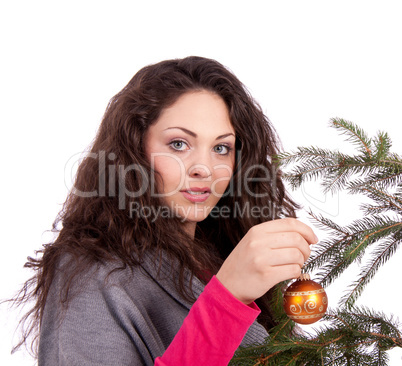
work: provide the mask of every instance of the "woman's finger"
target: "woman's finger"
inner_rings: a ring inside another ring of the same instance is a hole
[[[279,219],[270,221],[257,225],[253,227],[257,230],[265,231],[267,233],[290,232],[297,232],[306,240],[308,244],[314,244],[318,242],[318,238],[315,234],[311,227],[296,219],[290,218],[286,218],[284,219]]]

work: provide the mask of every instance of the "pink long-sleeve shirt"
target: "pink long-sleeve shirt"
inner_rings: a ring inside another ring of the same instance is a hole
[[[234,297],[220,282],[214,275],[192,307],[182,326],[163,356],[156,359],[155,366],[192,365],[199,365],[220,366],[227,365],[232,358],[234,353],[239,346],[245,334],[250,326],[261,312],[255,303],[246,305]]]

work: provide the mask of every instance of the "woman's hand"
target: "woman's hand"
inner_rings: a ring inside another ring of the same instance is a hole
[[[225,261],[216,276],[221,283],[238,299],[244,303],[249,304],[266,293],[272,287],[282,281],[299,277],[301,273],[301,268],[310,255],[310,244],[317,243],[318,239],[310,227],[295,219],[287,218],[266,222],[252,227],[235,248]]]

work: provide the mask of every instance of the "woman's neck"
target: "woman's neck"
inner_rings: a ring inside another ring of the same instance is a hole
[[[183,226],[183,227],[185,231],[190,237],[194,239],[195,235],[196,226],[196,222],[185,222]]]

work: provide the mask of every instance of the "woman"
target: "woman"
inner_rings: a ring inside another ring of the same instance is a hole
[[[25,319],[32,321],[24,338],[37,333],[39,365],[226,365],[239,345],[262,342],[275,322],[269,308],[270,290],[281,281],[297,277],[310,252],[309,245],[317,241],[311,229],[294,218],[295,205],[286,194],[279,172],[270,158],[278,152],[278,142],[268,120],[237,78],[217,61],[198,57],[165,61],[141,69],[122,91],[111,100],[90,151],[79,167],[74,186],[54,224],[59,233],[55,242],[45,246],[39,259],[29,258],[27,266],[36,269],[36,275],[26,284],[19,301],[35,298],[35,306]]]

